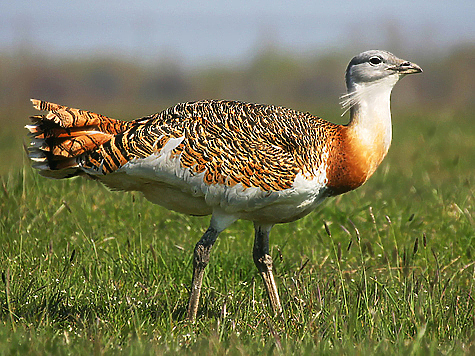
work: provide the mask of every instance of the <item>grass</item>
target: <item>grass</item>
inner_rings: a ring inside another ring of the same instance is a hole
[[[428,119],[428,114],[403,118],[395,127],[393,148],[373,178],[362,188],[329,201],[312,214],[294,223],[276,226],[271,233],[271,248],[275,263],[276,277],[284,309],[284,320],[272,318],[261,281],[252,261],[252,223],[239,221],[223,232],[214,248],[205,278],[198,320],[194,325],[185,320],[193,247],[207,226],[208,219],[183,216],[148,203],[139,194],[110,192],[95,182],[78,179],[55,181],[42,178],[26,164],[20,169],[12,169],[1,177],[0,198],[1,270],[0,305],[0,354],[173,354],[177,353],[208,354],[467,354],[475,352],[475,245],[474,198],[475,134],[472,117],[449,115]]]

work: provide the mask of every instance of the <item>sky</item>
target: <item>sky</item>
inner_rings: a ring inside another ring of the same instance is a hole
[[[0,52],[10,53],[24,48],[55,56],[71,57],[112,54],[136,60],[150,61],[161,59],[176,60],[190,66],[208,63],[243,61],[255,54],[260,48],[271,45],[284,49],[297,55],[317,52],[322,53],[365,47],[360,49],[379,48],[388,45],[403,47],[406,52],[433,50],[446,51],[461,43],[475,43],[475,0],[432,0],[428,1],[408,0],[356,0],[352,1],[266,0],[253,1],[245,0],[156,1],[150,0],[123,1],[77,0],[14,0],[0,0]]]

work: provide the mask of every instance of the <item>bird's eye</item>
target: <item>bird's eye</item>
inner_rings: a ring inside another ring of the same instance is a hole
[[[374,56],[370,58],[369,61],[371,65],[377,65],[381,63],[382,62],[382,58],[378,56]]]

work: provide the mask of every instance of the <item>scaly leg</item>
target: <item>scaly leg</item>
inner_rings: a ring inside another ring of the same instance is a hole
[[[195,246],[193,262],[193,273],[191,291],[188,307],[188,320],[194,321],[197,313],[204,272],[205,268],[209,262],[210,256],[210,251],[219,234],[219,231],[210,226]]]
[[[272,257],[269,254],[269,234],[273,225],[260,225],[255,222],[255,238],[253,250],[253,254],[254,262],[264,282],[268,295],[271,306],[275,315],[279,315],[282,313],[282,309],[276,284],[274,278],[272,269],[273,265]]]

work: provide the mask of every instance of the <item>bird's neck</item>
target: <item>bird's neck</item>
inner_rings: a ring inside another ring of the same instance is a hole
[[[350,94],[354,101],[350,109],[350,121],[348,125],[348,134],[352,144],[356,145],[361,152],[365,152],[368,157],[372,168],[371,175],[387,153],[391,142],[392,134],[392,128],[390,106],[390,97],[393,83],[383,82],[379,83],[377,82],[369,85],[358,86],[351,88]]]
[[[390,107],[390,95],[394,82],[382,82],[350,87],[343,99],[343,106],[350,109],[350,121],[348,125],[341,127],[339,145],[335,149],[332,161],[333,167],[329,184],[334,194],[339,194],[356,188],[364,183],[374,172],[385,156],[391,143],[392,129]]]

